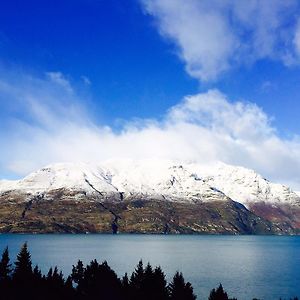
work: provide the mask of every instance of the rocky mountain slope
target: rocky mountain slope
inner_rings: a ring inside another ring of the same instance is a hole
[[[106,232],[117,231],[121,232],[178,233],[252,233],[256,234],[263,233],[290,234],[298,233],[300,226],[300,196],[287,187],[269,182],[251,170],[219,163],[208,166],[192,163],[181,164],[168,161],[152,160],[137,161],[129,160],[113,160],[97,165],[78,163],[66,163],[50,165],[37,171],[18,181],[0,181],[0,232]]]

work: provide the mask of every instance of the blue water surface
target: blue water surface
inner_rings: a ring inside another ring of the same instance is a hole
[[[295,296],[300,296],[300,237],[292,236],[219,236],[187,235],[131,235],[127,234],[113,235],[96,234],[84,235],[64,235],[60,234],[30,235],[2,234],[0,238],[0,250],[8,245],[13,261],[22,244],[27,240],[34,264],[38,264],[44,273],[52,266],[58,266],[67,276],[71,271],[72,266],[79,258],[86,263],[95,258],[100,261],[107,260],[110,266],[116,271],[119,276],[123,276],[125,272],[131,273],[140,259],[153,265],[160,265],[165,272],[169,281],[177,270],[182,271],[186,279],[191,282],[199,299],[207,299],[210,290],[221,282],[231,298],[235,297],[242,300],[256,298],[269,300],[274,299],[288,299]]]

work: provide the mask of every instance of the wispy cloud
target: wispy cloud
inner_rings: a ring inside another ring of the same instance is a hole
[[[69,81],[61,72],[46,72],[46,74],[52,82],[53,82],[59,85],[64,88],[67,92],[72,93],[73,91],[73,90]]]
[[[280,1],[282,0],[265,1],[251,0],[247,1],[213,0],[140,0],[146,12],[154,17],[158,29],[161,35],[170,40],[176,45],[180,58],[185,62],[187,72],[192,76],[202,81],[215,80],[226,71],[244,64],[250,64],[261,59],[269,59],[282,61],[286,65],[299,64],[300,60],[299,51],[299,28],[297,21],[297,15],[299,15],[299,2],[295,0]]]
[[[110,126],[99,126],[100,122],[91,119],[88,113],[82,105],[85,101],[76,94],[76,88],[72,86],[72,96],[66,89],[59,87],[47,76],[38,78],[27,75],[17,79],[0,80],[0,100],[9,98],[11,103],[15,103],[14,111],[22,111],[22,114],[14,114],[5,133],[1,134],[0,165],[3,173],[11,172],[22,175],[50,163],[62,161],[86,161],[98,163],[106,159],[119,157],[139,159],[148,158],[161,158],[206,163],[218,160],[233,164],[241,165],[255,169],[270,179],[291,184],[296,190],[300,188],[300,138],[284,139],[279,137],[269,118],[261,108],[252,103],[231,101],[223,94],[215,89],[204,93],[185,97],[182,101],[168,110],[162,120],[126,120],[121,131],[115,132]]]
[[[90,85],[92,84],[91,80],[86,76],[82,75],[84,76],[81,76],[81,78],[84,84],[89,86]]]

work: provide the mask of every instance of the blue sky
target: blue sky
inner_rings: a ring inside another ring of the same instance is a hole
[[[59,161],[99,161],[118,156],[141,158],[156,157],[204,162],[218,160],[255,169],[268,178],[300,188],[300,122],[300,92],[300,10],[298,1],[274,1],[252,0],[248,1],[148,0],[115,0],[23,1],[11,0],[0,3],[0,157],[0,178],[18,178],[43,165]]]
[[[188,93],[198,90],[198,82],[190,78],[184,71],[183,65],[174,54],[174,50],[157,33],[150,16],[145,15],[139,2],[134,0],[124,1],[117,0],[107,1],[77,1],[19,1],[8,1],[2,4],[0,15],[1,40],[1,61],[8,66],[15,65],[38,75],[48,71],[60,71],[76,84],[80,84],[81,77],[86,76],[92,83],[88,89],[94,99],[95,109],[100,111],[107,122],[112,122],[113,118],[152,117],[163,112],[171,105],[175,103]]]

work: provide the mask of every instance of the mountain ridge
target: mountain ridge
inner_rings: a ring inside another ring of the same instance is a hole
[[[219,163],[209,166],[193,163],[181,163],[169,161],[153,160],[136,161],[132,160],[111,160],[98,165],[83,163],[60,163],[49,165],[30,174],[21,180],[11,181],[0,181],[0,202],[5,203],[16,203],[25,206],[20,216],[24,215],[35,206],[41,207],[48,200],[55,206],[60,205],[63,200],[74,208],[74,206],[68,202],[72,201],[79,206],[87,200],[93,203],[102,204],[104,209],[111,213],[112,220],[110,225],[120,228],[117,224],[121,218],[110,208],[114,206],[125,215],[129,212],[131,204],[141,202],[143,207],[147,207],[147,215],[151,217],[151,202],[155,208],[155,214],[159,212],[160,205],[162,211],[169,206],[174,208],[180,219],[180,207],[195,218],[194,222],[202,224],[194,213],[190,211],[189,207],[218,210],[218,206],[230,211],[225,217],[219,214],[214,221],[211,215],[205,217],[209,219],[210,224],[222,222],[222,217],[227,223],[226,216],[232,216],[234,210],[238,215],[242,211],[249,219],[258,218],[255,222],[265,222],[265,228],[277,228],[274,233],[283,234],[296,233],[300,226],[300,199],[299,195],[286,186],[270,182],[252,170]],[[188,219],[190,215],[186,214],[183,219]],[[244,226],[251,228],[251,223]],[[125,211],[119,209],[124,206]],[[188,224],[191,228],[195,225]]]
[[[87,163],[62,163],[52,164],[31,173],[21,180],[5,180],[0,181],[0,192],[11,190],[24,190],[31,192],[59,188],[84,189],[88,191],[91,189],[87,183],[86,179],[95,184],[98,190],[105,192],[116,192],[129,193],[131,192],[147,194],[156,193],[171,195],[177,192],[182,198],[182,193],[190,194],[189,190],[193,187],[195,192],[202,187],[215,189],[216,192],[221,192],[230,198],[247,206],[248,202],[263,201],[286,203],[300,205],[300,196],[288,187],[277,183],[273,183],[264,178],[253,170],[242,167],[228,165],[220,162],[214,165],[204,167],[200,164],[192,163],[181,164],[168,161],[149,160],[147,161],[138,162],[131,160],[117,160],[115,161],[108,161],[98,165]]]

